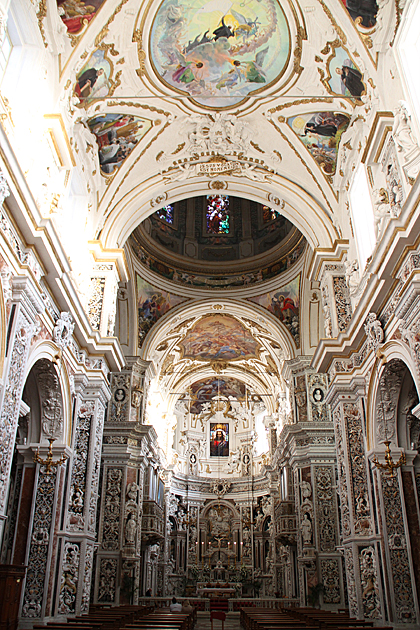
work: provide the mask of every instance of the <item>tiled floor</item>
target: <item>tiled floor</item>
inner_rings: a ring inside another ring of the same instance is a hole
[[[226,620],[224,623],[224,630],[240,630],[240,612],[231,612],[226,614]],[[210,616],[210,612],[198,612],[197,617],[197,623],[194,630],[211,630]],[[214,620],[213,625],[213,630],[221,630],[222,626],[222,622],[218,620]]]

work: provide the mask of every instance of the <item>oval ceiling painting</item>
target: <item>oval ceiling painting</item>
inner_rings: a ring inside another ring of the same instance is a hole
[[[277,0],[164,0],[154,19],[151,36],[151,58],[155,71],[164,82],[182,94],[207,107],[214,108],[232,107],[248,96],[265,89],[281,77],[288,63],[290,52],[290,33],[284,13]]]

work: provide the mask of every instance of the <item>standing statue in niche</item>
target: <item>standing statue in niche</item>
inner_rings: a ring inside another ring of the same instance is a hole
[[[312,524],[308,517],[308,515],[305,511],[301,524],[301,528],[303,543],[305,545],[310,545],[312,541]]]
[[[135,538],[137,527],[137,525],[134,514],[130,513],[129,517],[126,524],[125,538],[128,545],[133,546],[135,542]]]

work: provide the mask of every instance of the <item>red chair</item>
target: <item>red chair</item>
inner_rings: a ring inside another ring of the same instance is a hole
[[[226,619],[226,613],[222,611],[212,611],[210,614],[211,626],[211,630],[213,630],[213,621],[214,619],[221,620],[222,622],[222,630],[224,630],[224,622]]]

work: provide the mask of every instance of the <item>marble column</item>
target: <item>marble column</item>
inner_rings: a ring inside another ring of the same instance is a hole
[[[365,378],[357,378],[346,384],[338,383],[332,385],[328,396],[333,416],[336,444],[338,472],[338,480],[341,508],[341,525],[347,584],[350,615],[360,619],[385,620],[385,614],[382,579],[379,567],[379,552],[380,538],[373,514],[374,504],[370,467],[367,457],[364,408],[365,386]]]

